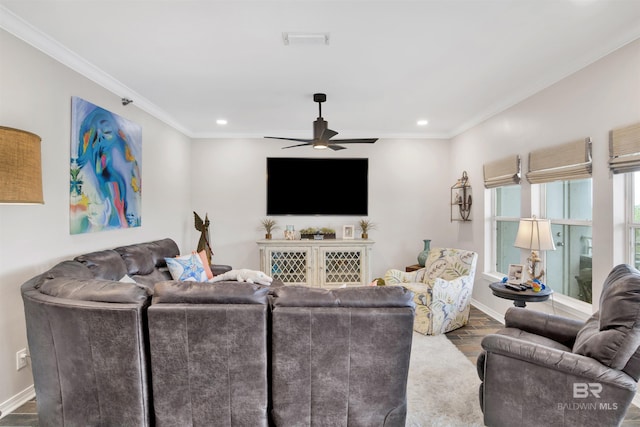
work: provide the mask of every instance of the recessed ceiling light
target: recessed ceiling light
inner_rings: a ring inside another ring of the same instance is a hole
[[[228,123],[226,119],[217,119],[216,122],[219,125],[226,125]]]
[[[426,126],[428,124],[428,120],[422,119],[420,120],[418,120],[417,123],[418,126]]]

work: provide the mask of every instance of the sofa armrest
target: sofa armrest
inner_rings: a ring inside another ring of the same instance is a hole
[[[584,322],[582,321],[521,308],[512,307],[507,310],[505,317],[505,327],[512,328],[516,328],[531,333],[549,338],[572,348],[578,332],[583,328]]]
[[[210,267],[214,276],[221,275],[233,269],[230,265],[216,264],[211,264]]]
[[[596,360],[585,356],[533,343],[508,336],[496,334],[489,334],[482,340],[481,345],[488,354],[495,353],[511,358],[531,363],[556,372],[583,378],[589,381],[604,383],[626,390],[635,391],[638,383],[631,377],[623,372],[607,367]]]
[[[418,275],[420,272],[424,272],[424,269],[421,269],[410,272],[404,272],[400,270],[394,269],[390,269],[385,273],[384,280],[386,285],[395,285],[405,283],[410,283],[419,282]]]

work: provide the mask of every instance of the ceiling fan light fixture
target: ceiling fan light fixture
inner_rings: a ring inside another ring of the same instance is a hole
[[[306,146],[310,146],[317,150],[330,149],[334,151],[338,151],[346,149],[342,144],[369,143],[367,144],[375,143],[378,138],[342,139],[331,139],[339,133],[328,128],[328,122],[322,118],[321,104],[326,101],[326,94],[316,92],[313,96],[314,102],[318,103],[319,115],[317,119],[313,122],[313,139],[305,139],[281,137],[264,136],[267,138],[300,142],[300,143],[283,147],[283,149]]]

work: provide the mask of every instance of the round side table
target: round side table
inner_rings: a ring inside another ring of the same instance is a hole
[[[548,286],[538,292],[535,292],[531,289],[527,289],[523,291],[517,291],[507,288],[503,282],[494,282],[489,285],[494,295],[501,298],[513,300],[513,306],[525,308],[527,302],[541,302],[546,301],[553,292]]]

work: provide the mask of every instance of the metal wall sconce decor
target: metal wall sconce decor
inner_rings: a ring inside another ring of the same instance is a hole
[[[462,175],[451,188],[451,221],[470,221],[470,216],[472,203],[471,188],[468,177],[467,172],[463,171]]]

